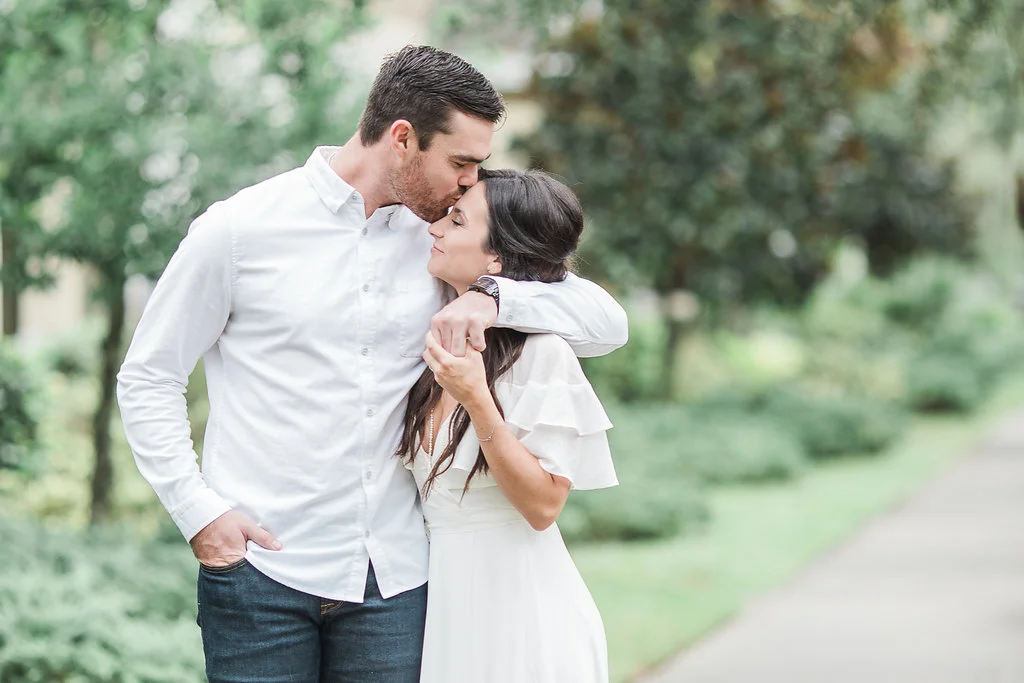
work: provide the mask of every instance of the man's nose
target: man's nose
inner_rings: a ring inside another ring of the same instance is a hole
[[[478,182],[478,167],[474,165],[471,170],[468,170],[460,179],[459,187],[464,194],[467,190]]]

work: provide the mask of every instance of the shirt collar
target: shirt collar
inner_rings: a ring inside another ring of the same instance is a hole
[[[333,213],[337,213],[344,204],[356,193],[355,189],[334,172],[329,163],[330,157],[337,151],[338,147],[321,146],[314,149],[304,166],[304,172],[315,191],[323,202]]]
[[[315,191],[326,206],[334,213],[338,213],[343,205],[359,193],[338,175],[330,166],[329,160],[339,148],[332,146],[318,146],[307,160],[304,166],[304,172]],[[390,219],[401,205],[392,205],[378,208],[374,215],[379,215],[390,228]]]

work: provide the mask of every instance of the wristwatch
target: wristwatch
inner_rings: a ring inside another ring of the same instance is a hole
[[[467,287],[467,291],[477,291],[489,295],[494,299],[496,306],[496,310],[500,309],[499,285],[492,277],[482,276]]]

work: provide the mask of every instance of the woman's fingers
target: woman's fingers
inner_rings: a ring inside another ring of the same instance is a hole
[[[427,333],[425,337],[426,349],[433,357],[438,362],[446,361],[452,358],[452,354],[445,350],[441,343],[439,343],[432,333]]]
[[[434,336],[432,332],[428,332],[425,336],[426,349],[422,355],[429,368],[437,375],[449,369],[451,360],[453,360],[453,356],[447,351],[442,346]]]
[[[440,369],[439,363],[429,347],[423,351],[422,357],[428,366],[435,375],[437,375]]]

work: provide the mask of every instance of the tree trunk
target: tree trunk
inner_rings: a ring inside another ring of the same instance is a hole
[[[689,323],[671,315],[664,315],[663,319],[666,331],[665,346],[663,350],[663,372],[659,398],[666,401],[670,401],[676,398],[679,388],[679,364],[678,360],[680,345],[684,337]]]
[[[101,390],[93,422],[93,438],[95,462],[91,485],[91,500],[90,523],[94,525],[104,522],[110,515],[114,472],[110,449],[111,445],[110,424],[115,398],[116,375],[119,363],[125,316],[125,305],[122,285],[114,290],[117,294],[108,311],[108,326],[101,350]]]
[[[19,306],[19,291],[12,285],[2,286],[2,300],[3,314],[2,333],[4,337],[14,336],[18,330]],[[15,235],[11,229],[0,228],[0,250],[2,250],[2,266],[5,270],[13,266],[16,262],[16,242]]]
[[[1015,212],[1019,228],[1024,231],[1024,177],[1017,176],[1015,184]]]

